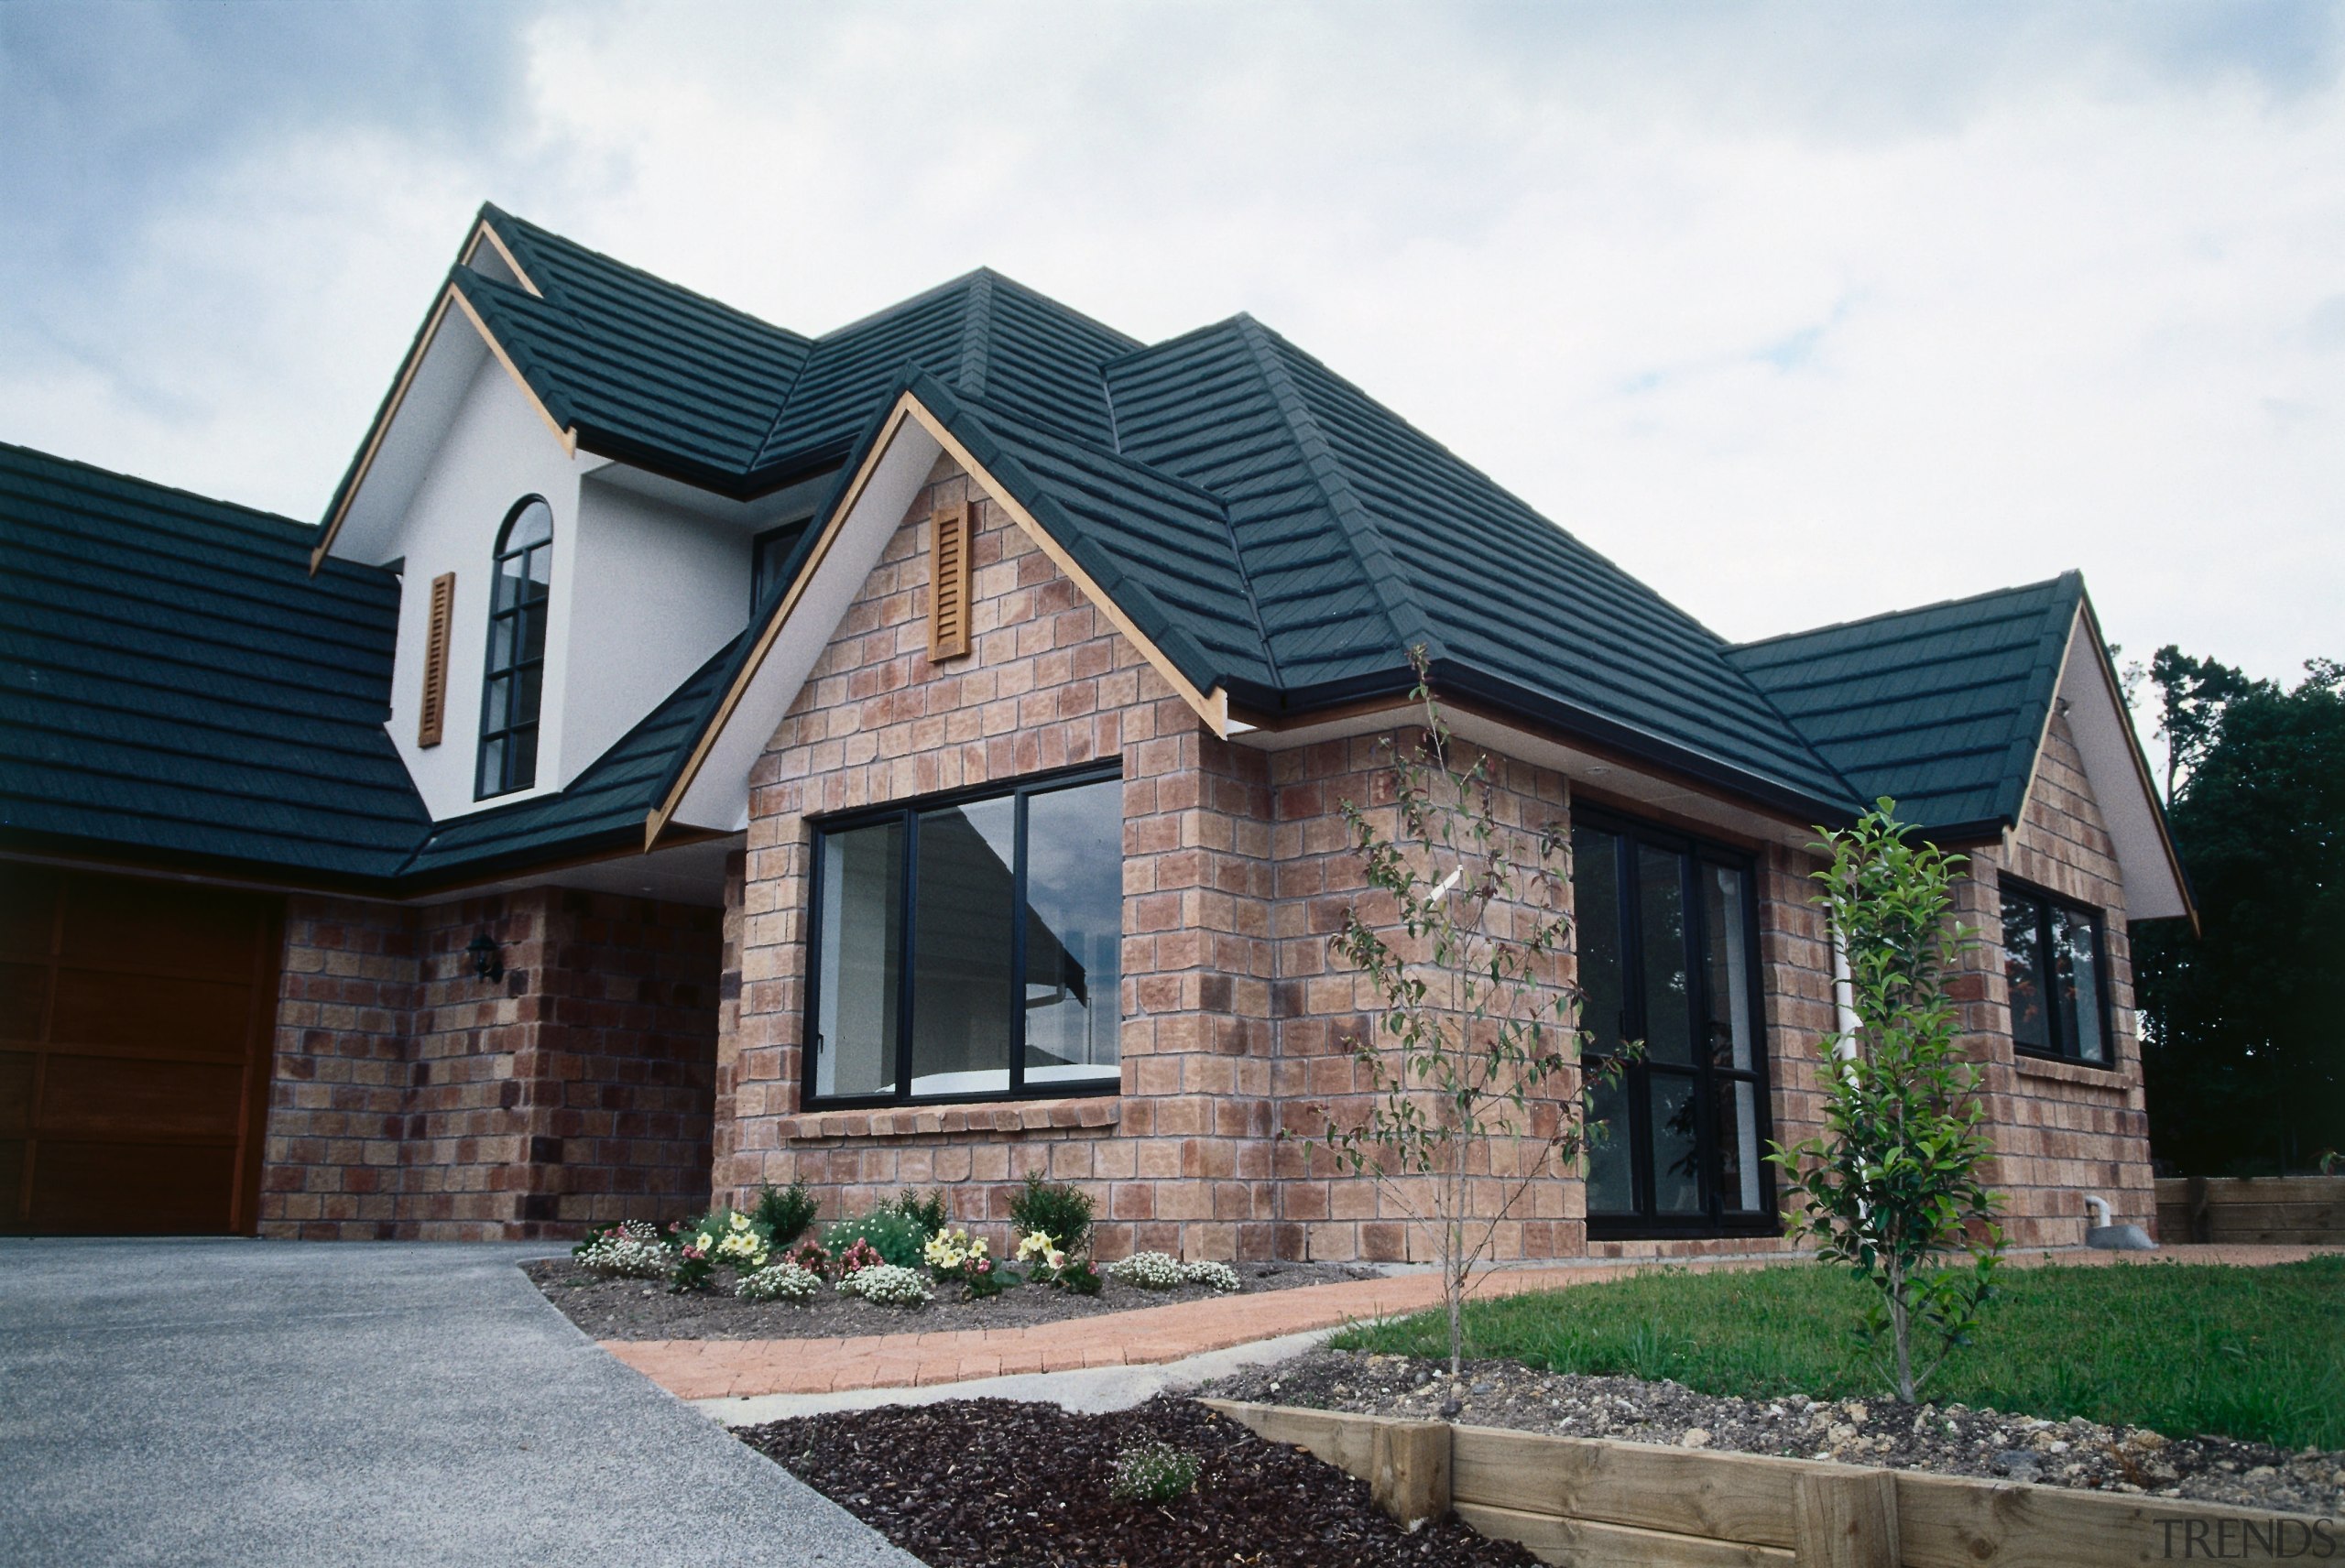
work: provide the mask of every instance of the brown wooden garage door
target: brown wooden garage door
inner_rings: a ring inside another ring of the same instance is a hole
[[[272,897],[0,862],[0,1231],[59,1234],[251,1233],[255,1221],[282,926],[282,901]]]

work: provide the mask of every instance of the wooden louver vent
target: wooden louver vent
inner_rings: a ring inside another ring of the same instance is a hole
[[[930,657],[933,661],[963,657],[970,653],[971,517],[966,503],[938,510],[931,518],[932,573],[930,613]]]
[[[422,671],[422,689],[417,741],[420,747],[431,747],[442,742],[445,712],[449,646],[456,575],[450,572],[432,580]]]

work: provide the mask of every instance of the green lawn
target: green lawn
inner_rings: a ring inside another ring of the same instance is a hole
[[[2037,1416],[2143,1424],[2173,1435],[2213,1433],[2294,1447],[2345,1448],[2345,1257],[2326,1257],[2294,1265],[2253,1269],[2161,1263],[2009,1269],[1981,1332],[1922,1389],[1923,1399]],[[1748,1396],[1877,1397],[1886,1386],[1864,1363],[1851,1334],[1867,1289],[1843,1272],[1813,1264],[1697,1275],[1673,1271],[1474,1304],[1468,1310],[1469,1354],[1568,1372],[1667,1377],[1704,1392]],[[1437,1312],[1386,1324],[1348,1330],[1332,1343],[1342,1348],[1445,1357],[1446,1334]]]

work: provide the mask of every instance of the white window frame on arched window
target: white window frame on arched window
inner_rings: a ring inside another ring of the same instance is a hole
[[[487,648],[485,663],[475,799],[485,800],[529,789],[535,784],[553,545],[553,515],[543,496],[524,496],[511,507],[497,535],[492,567]]]

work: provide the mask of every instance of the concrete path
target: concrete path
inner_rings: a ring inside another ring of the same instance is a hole
[[[182,1240],[128,1241],[0,1240],[0,1563],[12,1568],[232,1565],[235,1568],[663,1568],[693,1564],[918,1568],[913,1559],[696,1413],[605,1356],[557,1312],[513,1265],[544,1247]]]
[[[1419,1271],[1370,1279],[1225,1297],[1022,1327],[814,1339],[605,1341],[603,1347],[682,1399],[698,1401],[942,1386],[1079,1370],[1160,1365],[1263,1340],[1421,1311],[1441,1301],[1440,1279],[1430,1271]],[[1779,1250],[1763,1255],[1667,1261],[1620,1260],[1494,1270],[1477,1282],[1476,1294],[1494,1296],[1589,1283],[1656,1268],[1705,1271],[1784,1264],[1794,1259]],[[2013,1251],[2010,1266],[2206,1263],[2256,1265],[2296,1261],[2330,1248],[2306,1247],[2177,1246],[2149,1253]]]

